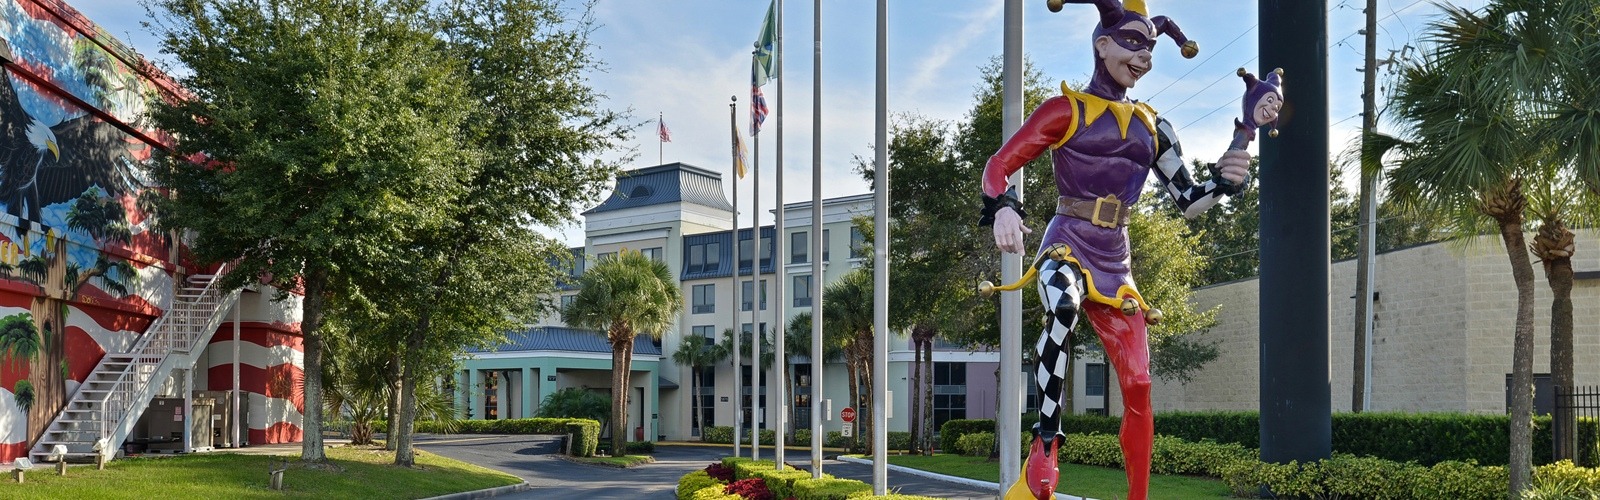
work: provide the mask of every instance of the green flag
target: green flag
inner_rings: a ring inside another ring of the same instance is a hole
[[[773,0],[768,9],[762,29],[755,44],[754,59],[752,70],[752,84],[757,87],[764,85],[769,81],[778,78],[778,67],[775,63],[778,56],[776,52],[777,29],[776,8],[776,0]]]

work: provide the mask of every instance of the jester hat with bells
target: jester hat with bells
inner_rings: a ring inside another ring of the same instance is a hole
[[[1047,6],[1053,12],[1059,12],[1064,3],[1093,4],[1099,9],[1101,19],[1092,34],[1091,42],[1105,35],[1120,43],[1121,37],[1116,36],[1120,28],[1129,22],[1138,21],[1152,25],[1157,35],[1164,34],[1173,40],[1180,47],[1180,51],[1185,58],[1194,58],[1198,53],[1198,44],[1186,37],[1175,21],[1165,16],[1149,17],[1144,0],[1047,0]],[[1089,87],[1092,93],[1102,94],[1102,97],[1121,98],[1124,90],[1108,75],[1099,56],[1095,58],[1095,72]],[[1139,49],[1124,46],[1130,50]]]

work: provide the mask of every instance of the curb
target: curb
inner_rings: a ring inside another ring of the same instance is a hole
[[[487,498],[503,495],[518,493],[531,490],[532,486],[525,481],[519,484],[505,486],[472,491],[462,492],[431,497],[426,498],[421,500],[469,500]]]
[[[921,477],[949,482],[971,487],[995,491],[999,491],[999,483],[946,475],[897,465],[885,464],[889,470]],[[836,460],[843,462],[867,465],[873,465],[873,461],[860,458],[840,456]],[[1057,493],[1054,497],[1058,500],[1094,500],[1075,496]]]

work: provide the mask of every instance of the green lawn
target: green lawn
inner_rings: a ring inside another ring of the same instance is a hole
[[[1066,463],[1059,465],[1063,487],[1058,492],[1084,497],[1106,500],[1125,498],[1127,491],[1126,478],[1123,470]],[[999,464],[982,458],[940,454],[930,457],[913,455],[889,456],[889,463],[942,474],[992,482],[998,482]],[[1221,480],[1200,477],[1151,475],[1150,496],[1151,500],[1170,499],[1211,499],[1232,497],[1228,488]]]
[[[408,469],[392,466],[393,453],[366,447],[327,448],[330,466],[307,466],[299,464],[297,456],[289,458],[289,468],[284,474],[284,491],[268,490],[269,471],[277,468],[281,457],[212,453],[155,458],[130,458],[111,462],[104,471],[80,466],[70,467],[66,476],[56,476],[53,466],[46,464],[27,473],[25,484],[17,484],[8,472],[0,482],[0,498],[19,499],[93,498],[98,499],[147,499],[194,498],[198,499],[281,498],[349,499],[368,498],[420,498],[521,483],[514,476],[417,450],[417,468]]]

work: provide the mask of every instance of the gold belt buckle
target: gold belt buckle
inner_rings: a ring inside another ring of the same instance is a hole
[[[1091,221],[1094,225],[1114,229],[1118,227],[1119,218],[1118,217],[1122,204],[1120,200],[1114,195],[1109,195],[1095,200],[1095,206]],[[1106,205],[1110,205],[1108,218],[1102,220],[1102,208]]]

